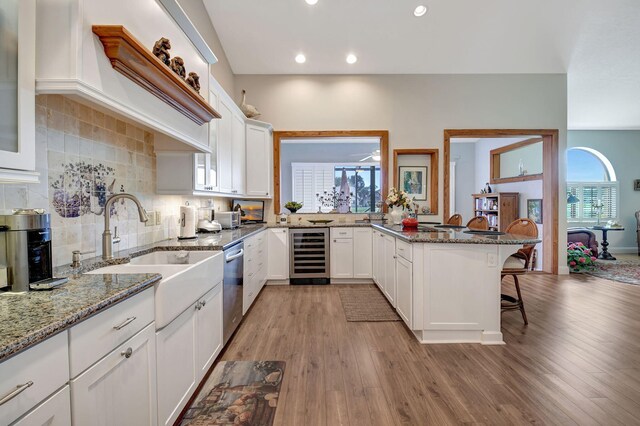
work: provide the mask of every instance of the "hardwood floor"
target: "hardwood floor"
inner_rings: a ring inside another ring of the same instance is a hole
[[[503,313],[503,330],[507,346],[485,346],[473,344],[439,345],[420,345],[401,322],[361,323],[345,321],[337,286],[266,286],[221,358],[225,360],[285,360],[287,364],[276,420],[277,425],[434,425],[469,423],[493,425],[535,423],[539,424],[620,425],[640,424],[640,287],[616,283],[588,276],[561,277],[546,275],[522,277],[521,283],[530,325],[525,327],[518,311]],[[514,287],[506,284],[507,291]]]

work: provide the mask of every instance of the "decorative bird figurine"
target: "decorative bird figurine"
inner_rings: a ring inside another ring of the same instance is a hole
[[[246,104],[246,92],[243,88],[242,92],[243,96],[242,98],[242,102],[240,106],[241,111],[244,113],[247,118],[255,118],[261,115],[261,113],[252,105],[250,105]]]

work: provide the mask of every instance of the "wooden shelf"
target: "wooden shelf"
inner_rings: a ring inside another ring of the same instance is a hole
[[[208,104],[206,100],[141,43],[121,25],[93,25],[92,30],[99,38],[104,47],[105,54],[109,59],[113,68],[127,77],[199,125],[205,124],[215,118],[221,118],[220,114]],[[201,78],[208,78],[208,76],[201,76]]]
[[[519,217],[519,193],[515,192],[496,192],[487,194],[472,194],[474,214],[478,216],[484,216],[491,219],[494,223],[489,225],[489,229],[498,231],[503,230],[513,221]],[[496,202],[499,209],[483,209],[477,207],[485,207],[477,204],[489,203]],[[483,200],[479,203],[478,200]]]

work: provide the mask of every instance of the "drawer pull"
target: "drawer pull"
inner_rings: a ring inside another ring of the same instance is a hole
[[[201,305],[203,308],[206,304],[206,302],[204,299],[201,303]]]
[[[114,330],[121,330],[135,320],[138,317],[133,316],[128,318],[122,323],[119,325],[113,327]]]
[[[129,358],[132,356],[133,351],[131,347],[130,347],[123,351],[122,350],[121,355],[128,359]]]
[[[6,403],[11,400],[30,387],[34,384],[31,380],[26,383],[21,385],[17,385],[15,390],[12,391],[5,396],[0,399],[0,405],[2,405]]]
[[[202,308],[202,302],[198,301],[195,306],[196,311],[197,310],[201,310]]]

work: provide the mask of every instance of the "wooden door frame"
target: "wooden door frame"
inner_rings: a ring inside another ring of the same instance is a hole
[[[280,178],[281,170],[280,159],[281,139],[304,138],[368,137],[378,137],[380,140],[380,147],[381,157],[380,161],[381,179],[381,199],[385,200],[388,190],[389,144],[389,134],[388,130],[328,130],[324,131],[273,131],[273,175],[274,193],[273,198],[274,214],[280,214],[281,195],[280,192]],[[382,211],[386,213],[386,204],[382,203]]]
[[[502,138],[524,136],[540,136],[543,140],[543,196],[544,200],[543,207],[543,215],[545,222],[543,229],[542,243],[544,248],[543,253],[543,264],[545,272],[558,274],[558,258],[559,208],[559,180],[558,167],[559,151],[558,146],[559,131],[555,129],[445,129],[444,133],[443,167],[444,179],[444,193],[443,220],[447,220],[451,213],[449,209],[450,195],[450,180],[449,171],[451,138]]]
[[[438,166],[439,162],[439,149],[393,149],[393,183],[395,187],[400,189],[398,163],[398,155],[421,155],[430,156],[430,160],[429,165],[431,169],[429,173],[430,177],[429,196],[431,197],[429,205],[431,212],[428,214],[438,215],[438,190],[439,170]]]

